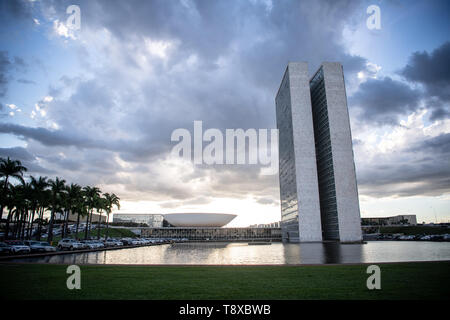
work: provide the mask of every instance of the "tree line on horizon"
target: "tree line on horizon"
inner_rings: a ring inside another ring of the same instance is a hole
[[[113,193],[102,193],[99,188],[90,186],[82,186],[72,183],[68,186],[63,178],[48,179],[44,176],[24,178],[24,173],[28,169],[18,160],[5,159],[0,157],[0,193],[0,221],[6,223],[5,230],[5,239],[9,238],[10,230],[12,234],[12,239],[31,240],[33,236],[33,225],[37,224],[36,240],[40,241],[43,227],[46,223],[44,212],[50,212],[50,218],[48,222],[48,236],[47,240],[50,244],[53,240],[53,227],[55,220],[55,214],[60,213],[63,217],[63,224],[61,236],[63,238],[67,235],[69,215],[77,214],[76,234],[78,234],[80,221],[80,217],[87,217],[84,238],[89,239],[94,211],[99,215],[97,238],[100,239],[101,217],[103,212],[107,214],[106,238],[108,238],[109,222],[109,215],[115,205],[120,210],[120,198]],[[11,184],[12,179],[19,183]],[[4,216],[4,210],[6,214],[6,220]]]

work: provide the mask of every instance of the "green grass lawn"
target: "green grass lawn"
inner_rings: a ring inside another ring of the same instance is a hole
[[[291,266],[93,266],[81,266],[81,290],[67,290],[66,285],[66,265],[0,264],[0,289],[2,299],[221,299],[383,299],[448,299],[450,295],[450,262],[381,264],[381,290],[368,290],[366,286],[367,273],[367,265]]]

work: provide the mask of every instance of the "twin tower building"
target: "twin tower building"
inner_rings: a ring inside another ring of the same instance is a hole
[[[342,64],[327,62],[323,63],[313,77],[309,79],[307,62],[294,62],[288,64],[276,97],[276,115],[279,132],[279,170],[281,209],[281,224],[283,241],[296,242],[308,242],[330,240],[345,242],[358,242],[362,240],[359,204],[349,117]]]

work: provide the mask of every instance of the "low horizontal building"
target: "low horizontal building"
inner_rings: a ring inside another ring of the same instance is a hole
[[[231,228],[209,227],[169,227],[165,228],[141,228],[141,237],[158,238],[185,238],[189,240],[206,241],[251,241],[255,240],[266,241],[281,241],[281,228]]]
[[[417,225],[417,222],[416,215],[396,215],[398,216],[386,217],[373,217],[361,218],[361,224],[364,226],[368,226],[375,225],[379,226],[400,225]]]
[[[146,224],[150,227],[159,228],[159,227],[163,227],[164,216],[161,214],[136,214],[124,213],[122,214],[114,214],[113,217],[113,222],[116,223],[121,223],[121,222],[125,223],[129,222],[136,223],[142,223]]]
[[[69,213],[68,221],[71,222],[77,222],[78,220],[78,214],[75,214],[71,213],[70,215]],[[93,213],[91,222],[96,223],[99,221],[99,214],[95,213]],[[64,220],[64,216],[62,214],[58,213],[56,213],[55,216],[55,220]],[[102,223],[106,223],[106,219],[107,217],[105,213],[104,213],[100,216],[100,220]],[[87,216],[84,216],[84,217],[80,215],[79,220],[81,222],[86,222],[87,220]]]
[[[249,228],[280,228],[280,222],[271,222],[273,223],[262,224],[258,224],[250,225]]]

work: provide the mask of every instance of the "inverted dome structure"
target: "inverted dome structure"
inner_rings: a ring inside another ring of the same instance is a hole
[[[234,214],[212,213],[172,213],[170,214],[164,214],[164,219],[172,225],[176,227],[221,227],[227,224],[237,216]]]

